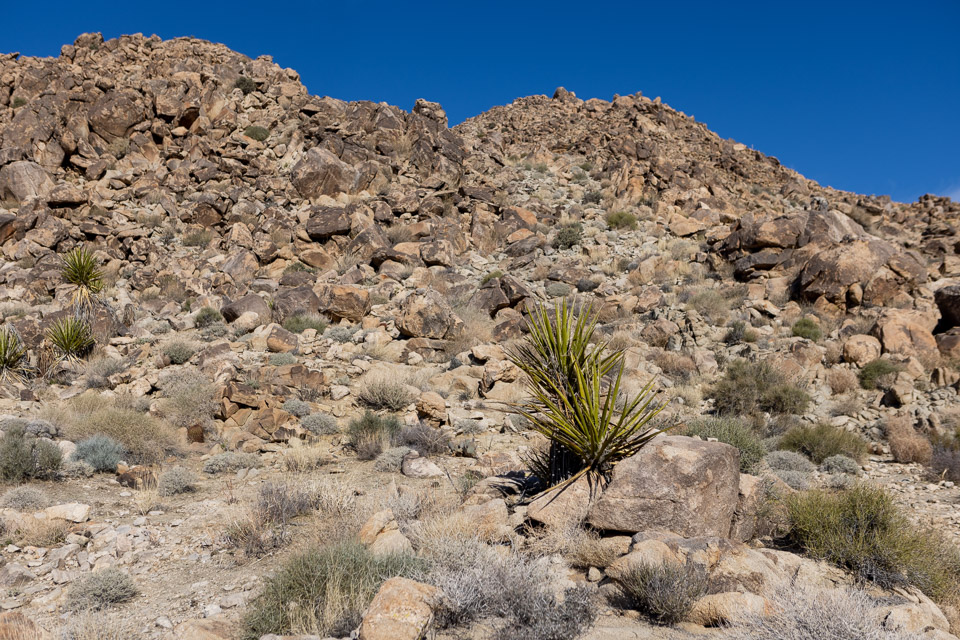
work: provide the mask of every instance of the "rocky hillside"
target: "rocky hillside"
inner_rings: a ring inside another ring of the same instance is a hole
[[[7,540],[0,581],[7,588],[0,625],[42,626],[78,640],[115,628],[117,637],[236,638],[288,633],[415,639],[429,626],[441,637],[574,638],[573,626],[554,636],[500,602],[456,610],[453,557],[472,558],[472,571],[507,561],[530,581],[553,585],[541,602],[590,638],[725,636],[737,610],[767,613],[786,605],[777,585],[802,575],[803,589],[864,587],[854,565],[829,566],[779,525],[760,522],[761,486],[796,492],[881,486],[917,527],[931,527],[950,545],[960,541],[960,204],[930,195],[908,204],[824,188],[745,145],[720,138],[700,122],[640,94],[582,101],[568,91],[519,99],[450,128],[441,105],[419,99],[410,113],[390,105],[311,96],[295,71],[200,40],[84,34],[53,59],[0,55],[0,310],[5,336],[24,344],[17,366],[4,359],[0,474],[10,486],[0,501]],[[618,466],[599,500],[576,488],[559,503],[538,504],[530,462],[545,440],[508,409],[524,396],[523,376],[503,349],[524,338],[524,310],[565,299],[599,313],[598,335],[626,353],[625,381],[637,390],[653,378],[668,403],[657,424],[676,431]],[[469,553],[448,553],[419,573],[405,570],[352,608],[268,624],[269,577],[303,547],[358,536],[363,552],[429,555],[480,531]],[[873,592],[843,591],[846,605],[879,615],[888,638],[949,638],[960,630],[957,600],[911,577],[873,581]],[[638,557],[698,566],[709,584],[680,628],[651,627],[621,596]],[[77,313],[77,287],[65,280],[63,260],[89,250],[103,274],[87,316],[94,343],[70,352],[57,332]],[[131,596],[99,613],[78,595],[92,577],[117,568],[136,583]],[[416,623],[397,623],[396,600],[418,602]],[[51,442],[63,461],[41,463]],[[665,455],[690,463],[657,467]]]

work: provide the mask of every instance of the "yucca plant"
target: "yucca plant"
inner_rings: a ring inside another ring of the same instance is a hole
[[[90,352],[95,342],[89,324],[83,319],[71,316],[67,316],[56,321],[47,331],[47,338],[61,357],[72,359],[80,358]]]
[[[592,345],[597,319],[589,307],[578,313],[564,300],[554,312],[541,305],[527,315],[528,338],[510,351],[509,357],[526,375],[530,397],[527,401],[514,406],[514,411],[530,421],[532,428],[544,435],[551,443],[547,464],[550,474],[541,480],[553,487],[565,486],[588,473],[595,479],[607,478],[615,463],[636,453],[662,430],[648,425],[665,405],[657,402],[652,380],[634,397],[623,394],[622,381],[625,356],[623,350],[610,349],[603,341]]]
[[[94,254],[80,245],[63,256],[62,276],[64,280],[75,287],[72,298],[72,304],[79,313],[84,313],[90,310],[95,302],[99,299],[99,295],[103,289],[103,273]]]
[[[11,327],[3,326],[0,330],[0,383],[9,380],[20,381],[24,378],[27,372],[26,356],[27,350],[17,331]]]

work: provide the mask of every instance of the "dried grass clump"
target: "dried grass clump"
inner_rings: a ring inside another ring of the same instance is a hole
[[[148,414],[122,407],[96,394],[88,393],[70,401],[58,411],[51,412],[58,420],[50,420],[61,426],[68,439],[77,442],[98,435],[105,435],[120,443],[130,455],[130,462],[145,464],[159,462],[165,455],[177,452],[180,444],[175,431],[169,424]]]
[[[126,602],[136,596],[138,592],[135,584],[129,575],[115,568],[106,568],[82,577],[75,581],[70,587],[67,594],[67,608],[74,610],[99,610],[115,604]]]
[[[401,411],[415,401],[415,395],[404,381],[381,374],[373,374],[368,376],[358,391],[358,397],[369,407],[375,410]]]
[[[828,369],[827,376],[827,381],[833,395],[839,395],[854,392],[860,387],[858,376],[851,369],[836,368]]]
[[[911,463],[930,464],[933,453],[933,447],[928,439],[916,432],[907,416],[899,416],[888,419],[885,425],[885,429],[891,452],[898,463]]]
[[[657,624],[672,625],[685,620],[692,610],[697,600],[707,593],[707,578],[702,569],[692,563],[682,564],[671,562],[656,564],[643,562],[634,567],[625,575],[620,578],[619,583],[630,605]]]

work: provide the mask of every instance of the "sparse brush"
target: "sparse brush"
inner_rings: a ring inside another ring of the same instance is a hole
[[[169,358],[171,363],[178,365],[188,362],[196,352],[195,348],[192,344],[182,341],[177,340],[171,342],[164,346],[163,351],[164,355]]]
[[[316,447],[302,446],[286,450],[283,455],[282,461],[283,469],[290,472],[303,473],[312,471],[324,465],[326,462],[323,451]]]
[[[820,465],[820,471],[833,474],[859,475],[861,468],[859,463],[854,459],[842,454],[838,454],[825,458]]]
[[[727,332],[724,337],[724,342],[728,344],[738,344],[744,342],[752,343],[757,341],[758,335],[756,331],[746,323],[740,320],[736,320],[731,323]]]
[[[637,225],[637,217],[629,212],[623,211],[615,211],[607,214],[606,219],[608,225],[613,229],[635,229]]]
[[[162,392],[162,398],[160,404],[164,416],[173,426],[188,428],[198,426],[203,427],[211,420],[217,409],[216,390],[211,381],[198,370],[187,368],[182,368],[174,373],[161,375],[157,385]]]
[[[621,397],[625,355],[622,351],[609,351],[603,342],[592,347],[597,319],[588,308],[576,314],[573,307],[565,301],[552,312],[542,305],[530,313],[527,320],[529,332],[528,338],[509,352],[509,357],[527,376],[527,387],[532,397],[514,409],[528,420],[533,428],[551,441],[549,485],[573,482],[584,474],[604,474],[619,460],[635,454],[661,431],[648,425],[665,405],[657,403],[652,380],[634,397]]]
[[[404,409],[415,400],[415,396],[404,382],[389,378],[383,375],[373,375],[368,377],[359,390],[358,395],[359,399],[372,409],[379,410],[384,409],[392,411],[399,411]]]
[[[255,81],[248,77],[244,76],[239,76],[235,82],[233,87],[240,89],[244,95],[246,95],[257,90],[257,85]]]
[[[403,459],[412,449],[406,446],[397,446],[385,450],[377,456],[374,465],[375,469],[382,472],[396,472],[400,471]]]
[[[359,329],[359,327],[354,325],[339,325],[329,327],[323,332],[323,337],[330,339],[338,343],[345,343],[351,341]]]
[[[219,310],[210,307],[203,307],[198,311],[194,317],[194,326],[198,328],[205,328],[219,322],[223,322],[223,317]]]
[[[70,407],[72,411],[65,426],[65,432],[68,438],[76,442],[98,435],[108,436],[120,444],[131,457],[128,461],[143,464],[155,463],[179,449],[179,442],[176,431],[167,423],[151,415],[105,402],[94,394],[84,394],[94,401],[91,406],[83,406],[89,401],[86,397],[83,402],[72,401]]]
[[[450,438],[449,434],[438,428],[431,427],[423,424],[418,425],[401,429],[394,439],[397,445],[409,447],[423,456],[435,455],[450,452]]]
[[[47,330],[47,338],[61,357],[72,359],[79,359],[86,355],[93,349],[95,342],[89,324],[84,320],[71,316],[66,316],[53,323]]]
[[[157,491],[159,496],[164,497],[195,491],[196,489],[196,478],[190,471],[181,467],[173,467],[160,474],[157,484]]]
[[[820,340],[822,336],[822,331],[818,323],[813,318],[805,317],[796,321],[792,327],[791,331],[793,336],[801,337],[815,342]]]
[[[348,431],[351,444],[361,459],[374,459],[380,454],[385,446],[391,442],[393,438],[400,430],[401,426],[399,420],[394,416],[380,416],[374,413],[367,411],[361,418],[352,420],[349,425]]]
[[[91,465],[95,471],[108,472],[114,472],[126,453],[125,448],[117,441],[105,435],[95,435],[77,443],[73,456],[73,460],[79,460]]]
[[[300,418],[307,416],[310,412],[310,406],[307,402],[294,398],[286,400],[282,405],[281,408],[294,416]]]
[[[682,564],[671,562],[656,564],[642,562],[635,567],[618,580],[631,606],[658,624],[672,625],[682,621],[688,616],[697,600],[707,593],[707,578],[702,569],[692,563]]]
[[[818,464],[832,456],[843,455],[858,461],[863,460],[866,456],[868,451],[867,442],[857,434],[823,423],[812,426],[800,426],[791,428],[781,438],[779,442],[779,449],[802,453]]]
[[[713,398],[716,412],[723,415],[747,415],[761,411],[779,414],[801,414],[805,412],[811,398],[801,389],[790,383],[782,373],[767,362],[749,362],[745,360],[735,360],[728,365],[724,376],[708,390],[708,397]]]
[[[298,312],[286,318],[283,323],[284,328],[292,333],[299,334],[308,329],[314,329],[318,335],[322,335],[327,328],[329,323],[326,319],[317,314]]]
[[[875,359],[862,367],[858,375],[861,387],[868,390],[875,389],[883,385],[884,379],[892,376],[902,370],[902,366],[896,363],[886,359]]]
[[[99,610],[115,604],[126,602],[136,596],[138,592],[135,584],[128,574],[113,567],[99,570],[78,579],[71,585],[67,593],[67,608],[73,610]]]
[[[311,414],[301,418],[301,425],[310,432],[315,435],[331,435],[339,432],[339,427],[335,418],[326,414]]]
[[[61,274],[64,280],[75,287],[72,299],[72,303],[76,309],[84,311],[89,310],[97,300],[104,287],[103,274],[98,261],[92,252],[81,246],[78,246],[63,256]]]
[[[206,461],[203,466],[203,472],[210,474],[216,474],[226,472],[234,472],[244,469],[255,468],[260,466],[260,457],[255,454],[232,452],[224,452],[226,453],[216,454]]]
[[[203,229],[199,230],[194,230],[189,232],[183,236],[182,241],[183,246],[188,247],[203,247],[208,246],[213,239],[213,233],[208,230]],[[169,296],[175,298],[177,296]]]
[[[89,360],[87,364],[85,374],[85,381],[88,389],[105,389],[111,387],[109,378],[125,370],[126,366],[123,361],[115,358],[102,357]]]
[[[265,141],[269,137],[270,133],[269,129],[256,125],[250,125],[244,129],[244,135],[256,141],[261,142]]]
[[[7,490],[0,499],[0,506],[13,509],[20,511],[36,511],[44,508],[49,504],[49,500],[43,491],[36,487],[28,485],[23,485]]]
[[[933,450],[932,444],[928,439],[916,432],[908,418],[901,416],[888,419],[885,425],[885,429],[891,452],[898,463],[914,463],[927,464],[931,461]]]
[[[0,330],[0,383],[9,380],[21,383],[28,373],[29,369],[26,359],[27,349],[17,331],[13,327],[3,326]]]
[[[687,424],[685,430],[685,435],[698,436],[705,439],[714,438],[721,442],[732,445],[740,450],[740,469],[742,473],[755,474],[766,452],[761,440],[755,431],[738,419],[732,418],[705,418],[692,421]]]
[[[51,477],[60,469],[62,462],[62,454],[58,446],[50,440],[40,439],[26,435],[23,426],[18,424],[6,427],[0,441],[0,478],[14,482],[21,482],[27,479]]]

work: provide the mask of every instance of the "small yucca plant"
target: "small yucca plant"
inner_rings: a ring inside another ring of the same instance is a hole
[[[103,273],[94,254],[81,246],[75,248],[63,256],[62,276],[64,280],[75,287],[72,299],[72,303],[78,311],[85,311],[90,309],[97,300],[103,289]]]
[[[652,380],[634,397],[623,397],[622,382],[625,355],[622,350],[609,349],[605,343],[592,344],[597,320],[589,308],[578,314],[564,301],[553,313],[541,305],[529,313],[527,319],[529,334],[526,340],[509,352],[510,359],[526,374],[531,399],[514,407],[515,411],[529,420],[533,428],[549,439],[551,445],[546,466],[550,475],[540,479],[553,487],[565,486],[586,474],[599,478],[608,476],[615,463],[636,453],[662,430],[648,426],[665,405],[657,402]]]
[[[79,358],[90,352],[95,343],[89,324],[84,320],[76,317],[68,316],[58,320],[47,330],[47,337],[61,357],[73,359]]]
[[[10,380],[21,381],[27,372],[26,357],[27,350],[22,340],[16,330],[10,327],[4,326],[0,328],[0,382]]]

